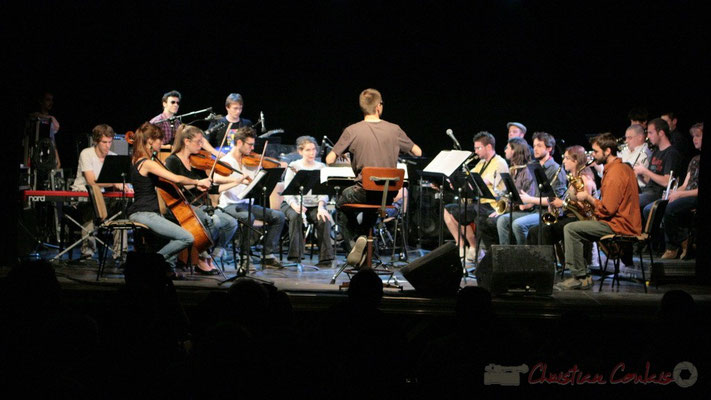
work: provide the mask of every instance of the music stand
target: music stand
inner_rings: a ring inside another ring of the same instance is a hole
[[[284,196],[288,195],[293,196],[298,195],[300,209],[303,209],[303,195],[306,194],[319,195],[326,194],[328,190],[325,186],[320,184],[320,170],[299,170],[294,176],[288,185],[280,195]],[[295,266],[300,273],[304,269],[300,259],[298,262],[291,264],[285,264],[284,267],[290,267]],[[307,265],[309,267],[319,271],[319,267]],[[305,223],[307,218],[305,214],[302,214]],[[317,188],[317,192],[313,190]]]
[[[127,213],[128,204],[125,191],[127,178],[130,174],[131,162],[131,157],[127,155],[107,155],[104,160],[100,173],[95,182],[101,184],[109,184],[122,183],[121,207],[121,211],[112,217],[113,218],[123,213],[124,217]],[[120,251],[123,251],[124,247],[124,234],[121,235]]]
[[[505,185],[507,193],[503,196],[508,200],[509,216],[509,237],[510,243],[514,243],[512,226],[513,222],[513,208],[514,204],[518,205],[523,203],[520,197],[517,189],[514,182],[509,173],[501,173],[500,176]]]
[[[126,215],[127,203],[125,193],[127,178],[130,174],[131,162],[131,156],[125,155],[106,155],[100,174],[96,179],[96,183],[107,184],[122,183],[122,197],[121,195],[124,215]]]
[[[325,193],[334,199],[334,203],[338,204],[339,195],[342,190],[355,184],[355,175],[351,167],[347,166],[348,167],[325,167],[320,170],[320,183],[318,189],[313,190],[325,191]],[[339,231],[339,222],[334,220],[334,227],[335,231],[334,244],[337,243],[337,238]]]
[[[543,169],[539,163],[528,164],[529,171],[531,170],[536,181],[539,195],[539,230],[542,225],[542,211],[543,207],[542,202],[542,198],[544,194],[547,198],[555,197],[554,191],[550,185],[548,178]],[[539,231],[538,240],[538,245],[542,245],[542,235]]]
[[[440,178],[440,183],[439,210],[439,218],[441,222],[444,216],[443,213],[444,209],[442,192],[444,191],[445,179],[451,177],[454,172],[463,164],[472,153],[471,151],[452,150],[450,151],[446,150],[440,152],[423,170],[421,176],[428,176]],[[443,245],[443,224],[440,224],[439,241],[439,246]]]
[[[495,200],[495,196],[491,192],[479,173],[472,172],[468,176],[467,181],[471,186],[472,191],[474,191],[477,202],[477,210],[480,210],[480,202],[481,198]],[[479,244],[480,240],[478,238],[475,242],[475,258],[474,262],[475,268],[478,267]],[[464,277],[468,276],[469,272],[466,268],[466,254],[464,255],[465,259],[462,265],[464,269]]]
[[[257,198],[261,196],[263,201],[263,208],[262,221],[264,221],[266,212],[266,193],[270,193],[281,178],[284,168],[272,168],[270,169],[261,169],[243,192],[237,196],[241,199],[249,199],[248,204],[248,228],[251,228],[252,202]],[[249,269],[249,262],[244,262],[251,260],[251,251],[249,243],[249,229],[244,229],[242,234],[240,250],[240,265],[235,276],[232,277],[218,283],[218,285],[233,281],[240,277],[247,276]],[[264,223],[264,230],[262,233],[262,269],[265,270],[264,263],[266,258],[265,249],[266,237],[268,229],[266,223]],[[271,282],[251,277],[249,277],[263,283],[273,284]]]

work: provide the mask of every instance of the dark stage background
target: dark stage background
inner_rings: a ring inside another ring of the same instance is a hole
[[[282,142],[291,144],[298,135],[328,136],[335,142],[344,127],[362,118],[357,103],[359,91],[370,86],[381,90],[385,101],[384,119],[400,124],[429,157],[452,146],[444,131],[450,127],[465,147],[470,147],[472,134],[485,129],[496,135],[500,152],[506,137],[506,121],[522,121],[531,132],[545,130],[569,144],[586,143],[585,135],[606,131],[621,135],[628,124],[627,113],[633,106],[646,106],[652,118],[668,108],[678,112],[684,133],[708,108],[706,86],[708,45],[700,28],[706,23],[698,3],[690,1],[486,1],[406,1],[365,2],[336,1],[276,3],[235,1],[214,3],[191,1],[109,3],[33,2],[8,15],[4,36],[11,54],[10,92],[13,138],[21,137],[24,115],[33,109],[33,96],[45,89],[55,94],[55,115],[62,126],[58,138],[65,167],[76,166],[75,143],[97,123],[109,123],[120,134],[161,113],[161,94],[176,88],[184,95],[179,113],[210,107],[224,115],[224,98],[231,92],[240,92],[246,100],[243,116],[255,121],[263,110],[268,129],[283,128]]]

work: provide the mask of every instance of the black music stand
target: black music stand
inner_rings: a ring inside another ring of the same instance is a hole
[[[512,225],[513,223],[513,210],[514,204],[519,205],[523,203],[520,197],[517,189],[514,182],[509,173],[501,173],[500,176],[506,187],[506,192],[503,196],[507,199],[509,211],[509,237],[510,243],[514,242]]]
[[[328,188],[320,184],[320,170],[300,170],[295,175],[288,185],[281,194],[282,195],[299,196],[299,202],[300,208],[303,208],[303,195],[305,194],[320,195],[327,194]],[[300,259],[298,262],[294,263],[283,264],[284,267],[296,267],[300,273],[303,269],[303,265]],[[318,271],[319,267],[307,265],[307,267],[313,268]],[[306,216],[304,215],[304,222],[306,222]]]
[[[426,176],[435,177],[440,179],[439,214],[439,220],[443,221],[444,214],[443,195],[444,191],[445,179],[450,178],[466,161],[473,152],[456,150],[450,151],[442,151],[425,167],[420,176]],[[443,223],[440,223],[439,240],[438,245],[442,247],[443,241]]]
[[[495,200],[495,196],[491,192],[483,180],[479,173],[472,172],[467,176],[467,181],[477,201],[477,210],[480,210],[480,202],[481,198]],[[475,258],[474,262],[475,268],[478,267],[479,244],[481,235],[480,234],[475,242]],[[465,258],[462,264],[464,271],[464,275],[465,277],[469,276],[469,272],[466,268],[466,251],[465,253]]]
[[[554,191],[550,185],[548,178],[544,170],[539,163],[531,163],[533,164],[528,164],[528,168],[533,172],[533,175],[536,181],[539,195],[539,230],[540,230],[543,223],[542,216],[542,211],[543,207],[542,202],[542,198],[544,195],[549,198],[555,197]],[[538,240],[538,245],[542,245],[542,236],[541,231],[539,231]]]
[[[96,183],[108,184],[121,183],[122,185],[122,196],[121,196],[123,208],[122,209],[125,216],[127,212],[127,199],[125,195],[125,191],[128,177],[130,173],[131,163],[131,156],[125,155],[107,155],[105,159],[100,173],[96,180]]]
[[[339,197],[342,190],[355,184],[355,175],[351,167],[327,167],[320,170],[321,176],[319,186],[316,190],[323,192],[334,199],[334,203],[338,204]],[[334,230],[335,228],[334,244],[336,244],[339,231],[339,223],[334,218]]]

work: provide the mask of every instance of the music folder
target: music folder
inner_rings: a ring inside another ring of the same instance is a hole
[[[287,187],[280,194],[284,196],[289,195],[298,196],[300,187],[303,187],[303,195],[307,195],[311,194],[316,195],[325,194],[327,193],[318,193],[319,190],[314,190],[320,186],[320,170],[299,170],[294,176]]]
[[[246,188],[237,196],[239,199],[252,198],[256,198],[262,195],[259,189],[255,190],[255,188],[265,188],[267,193],[271,193],[280,179],[285,168],[271,168],[269,169],[261,169]]]
[[[473,152],[458,150],[446,150],[440,152],[423,170],[423,175],[443,175],[449,178]]]
[[[511,197],[512,204],[523,204],[522,200],[520,197],[517,189],[514,182],[509,173],[500,173],[501,178],[505,185],[507,191]]]
[[[99,175],[96,180],[96,183],[123,183],[129,180],[131,163],[131,156],[125,155],[106,155],[102,168]]]
[[[528,164],[528,168],[532,172],[537,184],[538,193],[540,193],[541,197],[555,197],[556,195],[548,180],[548,178],[540,164],[536,162]]]
[[[495,200],[495,196],[491,192],[479,173],[472,172],[470,175],[479,192],[481,198]]]

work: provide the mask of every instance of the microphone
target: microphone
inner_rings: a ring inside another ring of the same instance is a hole
[[[446,132],[447,136],[448,136],[453,140],[454,144],[454,149],[459,150],[461,150],[461,147],[458,141],[454,135],[452,129],[447,129]]]
[[[260,111],[261,128],[261,132],[263,133],[266,132],[265,124],[264,115],[262,111]]]
[[[214,126],[210,127],[204,131],[205,136],[209,135],[213,132],[220,129],[226,125],[224,121],[215,124]],[[217,115],[212,119],[218,120],[222,118],[222,116],[221,115]]]
[[[275,134],[285,133],[283,129],[274,129],[276,130],[271,130],[265,133],[258,136],[258,138],[267,138]]]

